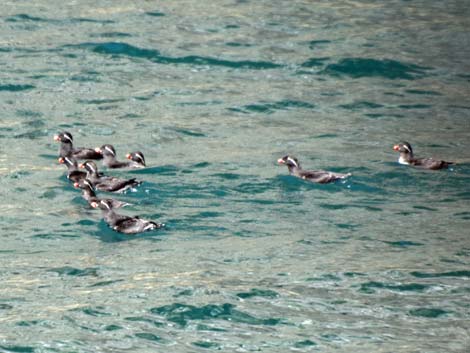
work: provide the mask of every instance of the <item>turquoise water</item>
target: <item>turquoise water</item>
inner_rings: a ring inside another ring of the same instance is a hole
[[[191,1],[43,1],[6,1],[0,15],[0,221],[2,243],[0,247],[0,352],[205,352],[209,351],[322,352],[464,352],[470,347],[470,207],[470,64],[469,9],[467,1],[221,1],[210,3]],[[119,212],[165,222],[167,229],[130,237],[111,231],[65,179],[65,168],[57,163],[58,147],[52,136],[63,129],[73,133],[76,145],[92,147],[113,143],[121,160],[128,151],[143,150],[149,168],[136,171],[108,171],[112,175],[142,179],[142,187],[119,197],[134,205]],[[346,182],[318,186],[287,175],[287,168],[276,166],[277,159],[288,153],[297,156],[304,167],[353,173]],[[431,156],[461,162],[451,170],[432,172],[398,166],[393,144],[408,139],[418,156]]]

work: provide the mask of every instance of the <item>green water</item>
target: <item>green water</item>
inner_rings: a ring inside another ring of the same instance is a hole
[[[360,352],[466,352],[470,345],[470,237],[470,152],[470,71],[469,8],[466,1],[220,1],[211,3],[191,1],[41,1],[6,1],[0,14],[0,235],[0,352],[248,352],[331,351]],[[57,163],[58,146],[52,136],[63,129],[73,133],[76,146],[95,147],[112,142],[121,161],[128,151],[143,150],[149,168],[134,171],[112,170],[105,173],[144,180],[140,188],[117,197],[134,205],[118,212],[166,223],[166,229],[130,237],[112,231],[64,177],[65,168]],[[276,166],[277,159],[287,154],[295,155],[305,168],[350,172],[354,176],[337,184],[317,185],[289,176],[285,167]],[[430,172],[399,165],[392,145],[408,139],[418,156],[430,156],[460,162],[450,170]]]

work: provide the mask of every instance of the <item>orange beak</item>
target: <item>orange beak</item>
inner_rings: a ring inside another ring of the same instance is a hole
[[[94,151],[101,154],[102,152],[102,150],[98,147],[97,147],[93,150],[96,150]]]
[[[284,160],[280,158],[280,159],[277,160],[278,164],[285,164],[285,161]]]
[[[393,149],[396,151],[399,151],[399,146],[398,145],[394,145]]]
[[[61,141],[59,136],[58,135],[54,135],[54,140],[57,141]]]
[[[129,153],[127,153],[126,156],[127,159],[131,159],[131,154]]]
[[[81,169],[85,168],[84,164],[83,163],[79,165],[79,168],[83,168]]]
[[[79,188],[79,184],[80,183],[76,182],[73,184],[75,188]]]
[[[93,202],[90,203],[90,206],[93,208],[98,208],[98,203],[93,201]]]
[[[60,157],[58,160],[58,163],[63,164],[65,162],[64,158]]]

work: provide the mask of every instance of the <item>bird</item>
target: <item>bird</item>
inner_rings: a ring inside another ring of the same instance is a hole
[[[100,202],[92,202],[91,206],[94,208],[99,208],[102,210],[103,216],[104,221],[108,224],[109,227],[118,232],[128,234],[136,234],[152,230],[161,228],[165,226],[164,224],[146,220],[141,218],[138,216],[131,217],[129,216],[117,214],[113,209],[111,202],[107,200],[100,200]]]
[[[73,157],[76,159],[102,159],[103,155],[93,149],[89,148],[73,148],[73,135],[69,132],[65,131],[53,136],[54,140],[61,143],[59,150],[59,157]]]
[[[102,191],[122,193],[123,192],[130,188],[140,185],[141,181],[136,180],[136,178],[126,179],[122,179],[110,176],[107,176],[103,174],[98,172],[98,169],[96,165],[93,161],[87,161],[81,164],[80,163],[80,168],[84,168],[87,172],[86,177],[91,183],[95,189]]]
[[[400,153],[398,161],[399,164],[410,165],[426,169],[435,170],[444,169],[455,163],[441,160],[437,160],[432,158],[414,158],[413,151],[411,145],[407,142],[403,141],[393,146],[394,150]]]
[[[74,185],[75,188],[80,188],[82,191],[82,197],[88,202],[90,206],[94,203],[98,203],[102,200],[96,196],[95,188],[89,179],[83,179],[75,182]],[[110,202],[112,208],[118,208],[128,206],[131,204],[121,201],[114,199],[106,198],[105,201]]]
[[[67,174],[67,178],[72,182],[78,182],[80,181],[86,177],[86,172],[81,171],[79,170],[77,162],[75,158],[71,157],[61,157],[57,160],[60,164],[64,164],[67,168],[68,169]]]
[[[103,166],[110,168],[139,168],[145,166],[145,160],[141,152],[135,152],[127,154],[128,161],[118,161],[116,158],[116,152],[114,146],[108,144],[103,145],[103,146],[95,148],[95,152],[103,154],[103,158],[102,162]]]
[[[130,160],[131,166],[137,168],[141,168],[146,167],[146,164],[145,159],[143,153],[139,151],[135,151],[135,152],[128,153],[126,154],[126,158]]]
[[[303,170],[299,163],[298,159],[291,156],[287,155],[277,160],[278,164],[287,166],[290,174],[297,177],[314,182],[319,183],[328,183],[351,176],[350,172],[346,174],[320,170],[316,171]]]

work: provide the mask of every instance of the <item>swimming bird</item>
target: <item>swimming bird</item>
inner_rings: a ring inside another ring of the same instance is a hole
[[[99,202],[93,202],[92,205],[93,208],[100,208],[103,214],[103,218],[108,225],[115,231],[127,234],[136,234],[164,227],[164,224],[146,220],[142,219],[138,216],[132,217],[118,214],[114,211],[112,206],[110,202],[106,200],[102,200]]]
[[[135,152],[132,154],[127,154],[128,161],[118,161],[116,158],[116,152],[114,146],[107,144],[103,145],[103,146],[95,148],[95,151],[103,155],[103,159],[102,163],[105,167],[112,168],[140,168],[145,166],[145,160],[141,152]]]
[[[455,163],[441,160],[437,160],[432,158],[414,158],[413,151],[411,145],[407,142],[401,142],[392,148],[400,153],[398,163],[406,165],[410,165],[426,169],[437,170],[447,168],[451,165]]]
[[[303,170],[299,163],[297,158],[287,155],[277,160],[278,164],[287,166],[290,174],[297,177],[314,182],[319,183],[328,183],[351,176],[350,172],[346,174],[320,170],[316,171]]]
[[[88,202],[90,206],[94,203],[98,203],[103,199],[98,198],[96,195],[95,189],[93,185],[90,180],[86,179],[82,179],[82,180],[75,182],[74,185],[75,188],[80,188],[82,191],[82,197]],[[117,208],[124,207],[130,205],[129,203],[121,201],[115,199],[105,198],[104,200],[110,203],[113,208]]]
[[[145,159],[143,153],[139,151],[134,151],[136,152],[133,152],[126,154],[126,158],[130,160],[131,166],[135,168],[142,168],[146,166],[146,164]]]
[[[86,177],[91,183],[95,189],[102,191],[123,193],[123,192],[130,188],[140,185],[141,181],[136,180],[136,178],[126,179],[122,179],[110,176],[107,176],[103,174],[98,172],[98,169],[96,165],[93,161],[86,161],[80,165],[80,168],[84,168],[87,172]]]
[[[67,173],[67,177],[70,181],[74,182],[78,182],[85,178],[87,173],[79,170],[77,162],[75,158],[71,157],[61,157],[57,160],[60,164],[64,164],[67,168],[68,169]]]
[[[89,148],[73,148],[73,137],[70,132],[64,131],[54,136],[54,140],[61,143],[59,150],[59,157],[72,157],[76,159],[102,159],[103,155],[93,149]]]

